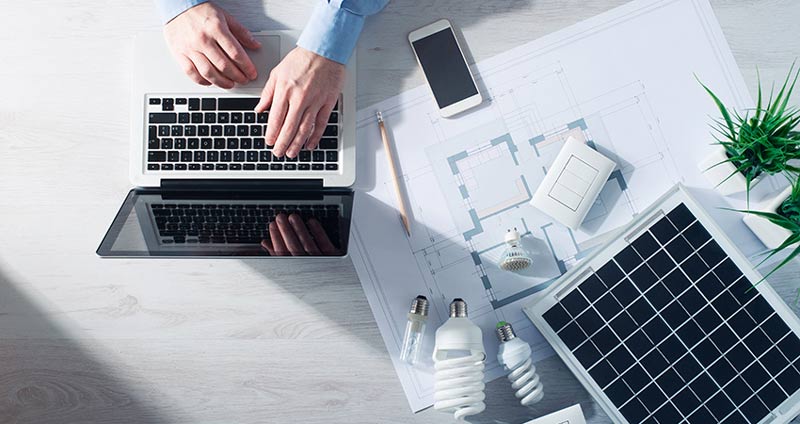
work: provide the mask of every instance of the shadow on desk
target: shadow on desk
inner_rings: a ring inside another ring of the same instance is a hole
[[[81,346],[81,341],[76,339],[50,320],[48,312],[42,311],[17,289],[15,282],[0,271],[0,422],[47,424],[52,423],[113,423],[134,422],[144,424],[167,423],[167,418],[160,416],[155,407],[147,404],[134,394],[135,390],[123,381]]]

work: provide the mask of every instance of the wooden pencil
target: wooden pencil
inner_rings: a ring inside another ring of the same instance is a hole
[[[398,169],[396,159],[387,133],[382,115],[379,110],[376,114],[385,152],[388,160],[396,194],[399,209],[402,222],[408,236],[411,236],[410,228],[410,224],[406,207],[406,200],[401,189],[400,180],[401,177],[398,173]]]

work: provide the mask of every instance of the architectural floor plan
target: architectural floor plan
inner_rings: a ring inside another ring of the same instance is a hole
[[[434,330],[447,319],[447,304],[460,296],[468,303],[469,317],[483,329],[487,358],[487,380],[503,374],[496,361],[497,343],[493,328],[500,319],[512,323],[518,335],[533,345],[535,360],[552,352],[521,311],[524,302],[556,280],[578,261],[677,182],[696,188],[710,209],[726,202],[714,194],[698,170],[697,161],[710,149],[709,118],[715,107],[695,79],[695,74],[722,96],[725,103],[747,108],[752,103],[707,0],[639,0],[475,65],[474,69],[486,101],[480,108],[453,119],[441,118],[426,86],[415,89],[359,112],[358,132],[360,165],[355,206],[351,250],[353,261],[413,410],[419,410],[432,404],[433,384],[432,355]],[[583,142],[617,163],[583,225],[576,232],[553,221],[528,203],[568,136]],[[423,350],[426,361],[411,368],[396,360],[411,299],[421,293],[431,300],[431,313]],[[374,115],[381,110],[395,146],[411,211],[411,237],[405,235],[398,216],[395,196]],[[533,266],[518,273],[501,270],[497,263],[505,248],[504,234],[515,227],[522,236],[522,245],[532,256]],[[737,217],[715,211],[715,215],[748,255],[761,248]],[[639,42],[642,34],[648,34],[646,43]]]

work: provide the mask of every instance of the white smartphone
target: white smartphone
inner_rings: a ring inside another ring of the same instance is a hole
[[[450,23],[447,19],[443,19],[409,33],[409,40],[416,57],[443,117],[449,117],[476,106],[482,102],[482,98]]]

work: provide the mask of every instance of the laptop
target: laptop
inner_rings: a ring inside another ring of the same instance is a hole
[[[270,71],[295,45],[298,33],[290,31],[270,31],[253,34],[263,47],[248,53],[259,71],[258,80],[230,90],[196,85],[186,77],[169,52],[161,33],[142,34],[135,39],[131,108],[130,178],[135,187],[129,193],[97,250],[100,257],[173,257],[346,256],[354,192],[350,188],[355,179],[355,56],[348,63],[344,89],[330,117],[319,147],[313,151],[304,150],[295,158],[275,157],[264,139],[269,111],[258,115],[253,111]]]

